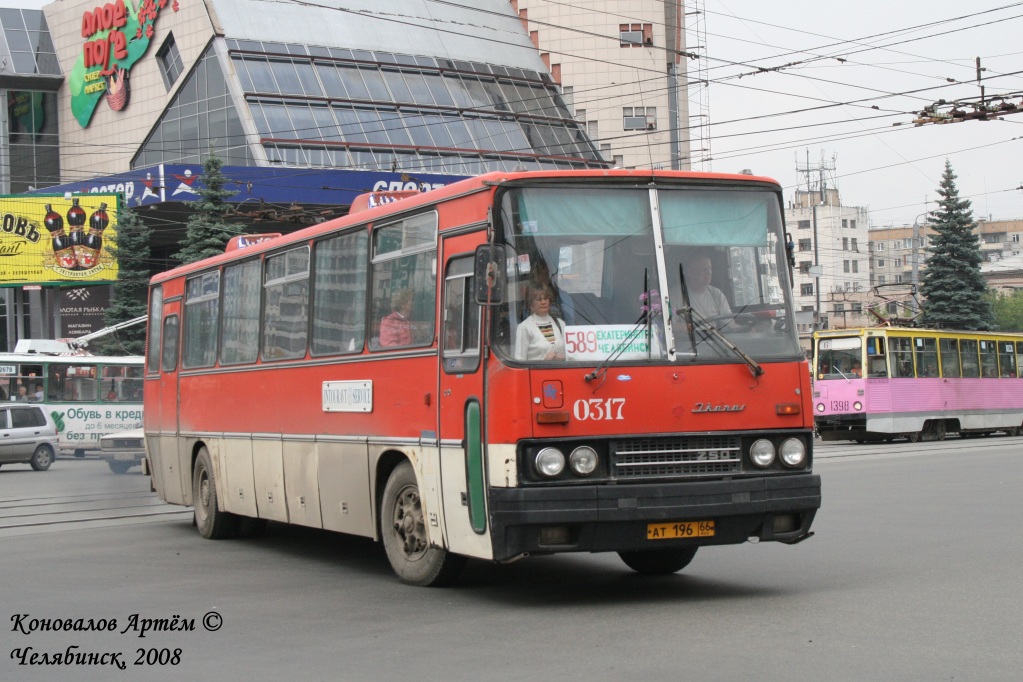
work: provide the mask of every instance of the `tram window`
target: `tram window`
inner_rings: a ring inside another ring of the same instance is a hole
[[[54,396],[56,400],[74,402],[93,402],[97,400],[98,393],[97,386],[97,365],[60,365],[51,367],[49,395]]]
[[[1016,349],[1017,361],[1016,365],[1017,369],[1017,377],[1023,378],[1023,342],[1016,342]]]
[[[957,339],[949,338],[939,340],[941,367],[942,376],[948,378],[958,378],[962,376],[962,368],[960,363],[958,341]]]
[[[992,341],[985,341],[981,340],[979,344],[982,376],[986,378],[996,378],[998,375],[997,352],[996,343]]]
[[[1016,372],[1014,345],[1012,342],[1003,342],[997,342],[999,361],[1000,373],[999,377],[1016,377]]]
[[[313,289],[313,323],[311,349],[312,355],[325,355],[361,352],[364,346],[365,334],[368,235],[362,231],[325,240],[316,244]]]
[[[917,371],[919,377],[938,377],[938,361],[936,344],[936,340],[932,338],[915,337],[914,340]]]
[[[905,337],[892,337],[889,341],[889,348],[891,359],[891,369],[893,377],[904,378],[912,378],[914,375],[913,360],[912,339]]]
[[[978,353],[978,341],[970,339],[962,339],[961,344],[962,376],[966,378],[972,378],[981,377]]]

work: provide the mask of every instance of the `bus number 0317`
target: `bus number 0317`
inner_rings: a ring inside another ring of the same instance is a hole
[[[626,399],[621,398],[595,399],[581,399],[574,402],[573,411],[575,419],[580,421],[591,420],[623,420],[622,414]]]

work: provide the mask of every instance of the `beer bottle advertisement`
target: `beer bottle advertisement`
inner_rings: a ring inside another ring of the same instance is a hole
[[[117,220],[120,197],[116,194],[82,194],[71,196],[0,196],[0,286],[70,282],[97,283],[116,281],[118,264],[107,248],[116,244]]]

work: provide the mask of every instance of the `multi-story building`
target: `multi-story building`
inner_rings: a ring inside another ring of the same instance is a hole
[[[259,220],[258,232],[285,232],[345,211],[356,194],[373,189],[430,188],[464,176],[495,170],[608,167],[562,98],[561,92],[507,0],[478,0],[470,5],[411,0],[325,0],[311,4],[252,0],[110,0],[60,0],[38,10],[0,10],[0,195],[41,191],[60,197],[85,192],[116,192],[154,227],[154,248],[167,267],[183,236],[187,210],[205,159],[213,153],[223,160],[238,209],[232,220],[242,226]],[[16,338],[59,336],[63,282],[8,278],[0,286],[0,338],[0,347],[13,345]],[[18,248],[16,235],[2,234],[0,246],[6,254]],[[66,285],[90,284],[78,278]]]
[[[868,236],[869,216],[866,208],[843,206],[837,189],[829,188],[823,191],[797,191],[793,201],[786,210],[786,225],[795,247],[795,302],[802,314],[798,315],[801,336],[806,337],[815,329],[860,326],[868,323],[867,305],[870,295]]]
[[[620,167],[682,169],[699,168],[691,154],[690,129],[689,97],[701,88],[698,78],[690,91],[686,52],[685,9],[695,4],[690,0],[623,0],[613,3],[567,3],[548,0],[510,0],[555,80],[562,85],[565,97],[592,139],[597,142],[605,159]],[[701,131],[699,112],[694,112],[695,130]]]

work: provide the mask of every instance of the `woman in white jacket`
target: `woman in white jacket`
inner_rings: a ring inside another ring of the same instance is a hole
[[[515,358],[527,361],[552,361],[565,359],[564,322],[549,315],[554,292],[548,284],[530,282],[526,289],[526,298],[531,314],[518,327],[516,331]]]

